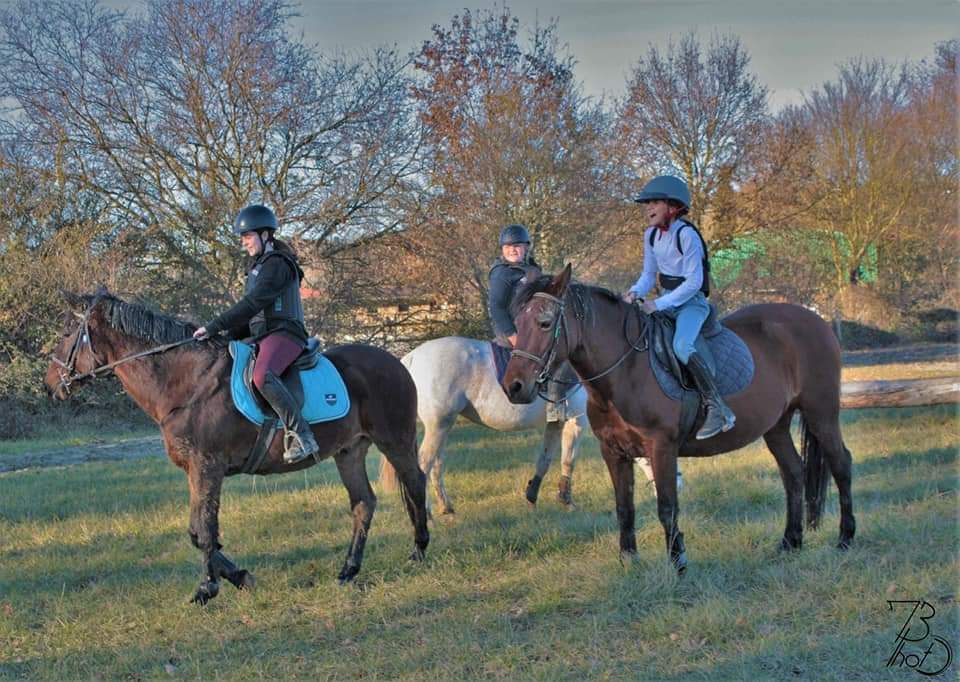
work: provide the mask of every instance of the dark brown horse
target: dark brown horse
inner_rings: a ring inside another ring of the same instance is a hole
[[[513,402],[528,403],[538,390],[538,383],[568,359],[588,390],[588,418],[599,443],[614,486],[622,556],[635,555],[633,458],[648,457],[654,471],[658,516],[664,528],[668,553],[678,570],[686,568],[683,534],[679,531],[676,480],[677,456],[710,456],[738,449],[762,436],[777,462],[786,492],[787,521],[780,549],[800,549],[802,542],[803,500],[806,493],[808,528],[816,528],[822,515],[828,467],[839,489],[840,513],[839,549],[847,549],[856,533],[851,494],[851,457],[842,440],[839,422],[840,348],[828,325],[814,313],[789,304],[765,304],[746,307],[725,318],[722,323],[741,337],[754,355],[755,373],[747,389],[726,398],[737,417],[735,428],[706,440],[679,442],[680,403],[667,398],[657,385],[641,342],[648,317],[613,293],[600,288],[572,283],[569,264],[559,276],[539,278],[517,292],[514,303],[518,342],[502,383]],[[801,418],[803,460],[798,454],[790,434],[791,418],[799,409]]]
[[[187,473],[190,493],[190,540],[203,554],[204,577],[192,600],[203,604],[217,595],[221,576],[240,589],[253,586],[253,575],[233,564],[220,550],[218,513],[223,478],[240,472],[259,430],[234,408],[229,387],[232,360],[222,343],[192,341],[194,327],[101,292],[86,296],[66,295],[70,308],[66,315],[62,338],[54,350],[45,381],[55,398],[66,399],[74,385],[113,370],[129,395],[159,425],[170,460]],[[350,345],[334,348],[325,353],[343,377],[351,402],[350,411],[341,419],[312,426],[323,457],[333,457],[348,494],[353,517],[353,536],[339,578],[341,584],[352,580],[360,570],[366,539],[377,502],[365,469],[365,453],[373,442],[395,467],[401,483],[401,495],[414,528],[415,546],[411,559],[422,560],[429,540],[425,502],[425,476],[417,465],[415,385],[400,361],[385,351],[368,346]],[[284,464],[282,438],[277,436],[256,475],[283,473],[309,467],[317,461],[311,458],[295,465]]]

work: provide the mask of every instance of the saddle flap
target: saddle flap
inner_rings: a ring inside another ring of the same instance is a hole
[[[724,329],[718,318],[716,306],[710,303],[708,303],[710,311],[701,328],[701,336],[708,339],[721,333]]]
[[[705,338],[700,334],[695,343],[696,348],[710,368],[715,377],[719,391],[724,396],[736,393],[744,389],[752,382],[754,371],[754,361],[749,349],[740,337],[728,328],[720,326],[720,333]],[[667,315],[651,315],[649,364],[657,381],[666,396],[674,400],[680,400],[685,391],[693,390],[692,386],[683,382],[682,368],[673,351],[672,344],[674,330],[673,321]]]

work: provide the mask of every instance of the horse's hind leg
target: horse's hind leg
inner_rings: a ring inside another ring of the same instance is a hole
[[[795,447],[790,431],[793,410],[789,410],[764,436],[764,440],[777,462],[786,495],[786,527],[780,548],[784,550],[799,549],[802,544],[803,500],[803,489],[804,473],[803,464]]]
[[[429,477],[437,502],[438,514],[454,514],[454,509],[445,489],[443,476],[444,470],[445,448],[448,436],[456,419],[456,414],[448,417],[424,422],[424,439],[420,446],[419,461],[420,469]],[[429,498],[426,505],[429,507]]]
[[[341,479],[348,492],[353,521],[353,534],[344,564],[338,577],[339,583],[344,584],[350,581],[359,573],[368,532],[376,506],[376,498],[369,481],[365,465],[365,456],[371,441],[362,435],[352,445],[339,451],[334,458]]]
[[[427,523],[426,492],[426,477],[417,464],[416,441],[405,447],[388,444],[377,444],[397,473],[400,484],[400,494],[414,528],[415,538],[415,547],[410,559],[417,561],[423,560],[429,540],[429,532]]]
[[[839,421],[839,406],[828,408],[824,403],[812,408],[801,408],[807,434],[804,451],[808,461],[808,467],[815,468],[820,458],[825,458],[839,492],[840,522],[838,549],[848,549],[854,538],[856,526],[852,502],[852,458],[842,439]],[[815,512],[814,521],[819,519],[820,507],[814,511],[811,507],[811,512]],[[807,487],[817,487],[816,482],[808,480]],[[814,466],[810,467],[812,459]]]
[[[561,503],[571,509],[575,508],[572,496],[572,477],[576,459],[579,449],[580,439],[587,422],[585,414],[569,420],[564,424],[562,435],[561,454],[561,475],[558,487],[558,498]]]

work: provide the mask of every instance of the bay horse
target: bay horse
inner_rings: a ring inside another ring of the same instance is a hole
[[[93,295],[64,294],[68,304],[61,339],[54,349],[44,382],[52,396],[63,401],[75,386],[112,370],[135,403],[159,426],[169,460],[186,472],[190,494],[189,540],[202,552],[204,576],[191,601],[204,605],[218,594],[221,576],[240,589],[253,587],[254,575],[236,566],[221,550],[218,515],[223,477],[240,473],[258,433],[258,427],[243,417],[233,404],[229,386],[232,360],[222,340],[193,341],[195,326],[120,299],[101,289]],[[416,439],[416,387],[399,360],[382,349],[360,345],[344,345],[324,353],[341,374],[351,400],[350,410],[342,419],[311,425],[322,453],[291,466],[283,461],[283,438],[276,436],[255,475],[286,473],[306,468],[331,455],[348,494],[353,520],[353,535],[338,580],[346,584],[358,574],[376,502],[365,468],[365,455],[372,442],[384,453],[398,473],[402,499],[414,528],[413,560],[423,560],[429,540],[425,502],[427,480],[417,464]]]
[[[725,398],[738,417],[734,429],[707,439],[679,441],[680,402],[669,399],[660,389],[652,373],[643,341],[649,316],[606,289],[572,282],[570,264],[557,276],[540,276],[517,291],[513,304],[518,341],[502,383],[512,402],[527,403],[562,362],[569,361],[588,391],[587,413],[614,486],[621,557],[627,561],[636,554],[633,458],[647,457],[652,465],[657,496],[657,512],[665,534],[668,557],[681,573],[687,564],[683,535],[679,528],[676,483],[677,457],[711,456],[738,449],[762,436],[777,462],[786,493],[786,527],[779,549],[796,550],[802,546],[804,497],[808,528],[816,529],[824,509],[828,467],[839,491],[840,516],[839,549],[848,549],[856,532],[851,493],[852,460],[842,438],[839,421],[840,397],[840,348],[828,324],[815,314],[799,306],[787,304],[762,304],[745,307],[722,319],[723,325],[736,333],[751,350],[756,368],[752,381],[744,390]],[[791,419],[800,410],[802,460],[790,435]]]

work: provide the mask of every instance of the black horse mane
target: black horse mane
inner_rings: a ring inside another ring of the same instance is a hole
[[[590,310],[589,302],[594,295],[619,303],[621,299],[618,294],[606,288],[577,282],[572,282],[568,285],[567,292],[572,298],[578,316],[583,319]],[[553,279],[553,275],[546,274],[521,284],[514,293],[510,308],[512,316],[516,317],[524,306],[533,298],[534,294],[545,291],[547,287]]]
[[[124,301],[105,291],[100,291],[92,295],[83,296],[88,305],[102,304],[104,308],[104,315],[111,327],[123,333],[157,344],[171,343],[191,337],[197,326],[149,309],[144,305]]]

